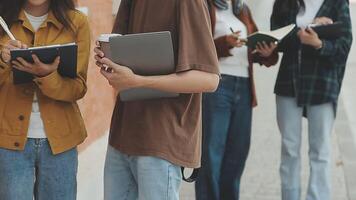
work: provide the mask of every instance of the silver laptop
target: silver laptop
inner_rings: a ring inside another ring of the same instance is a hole
[[[111,55],[113,62],[130,67],[135,74],[146,76],[159,75],[166,75],[175,73],[175,61],[172,40],[170,32],[167,31],[163,32],[155,32],[149,33],[131,34],[122,36],[110,37],[110,43]],[[147,88],[136,88],[120,92],[120,99],[123,101],[131,101],[149,99],[176,97],[180,95],[176,93],[170,93]]]

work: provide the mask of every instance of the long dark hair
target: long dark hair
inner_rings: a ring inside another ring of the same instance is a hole
[[[66,28],[71,30],[73,29],[73,25],[70,19],[69,20],[68,11],[71,10],[75,10],[75,5],[73,0],[49,0],[50,2],[50,6],[49,8],[60,23]],[[2,16],[7,24],[8,24],[10,28],[12,24],[16,22],[20,13],[26,2],[26,0],[0,0],[0,16]],[[0,35],[4,34],[2,29],[0,29],[0,30]]]
[[[292,11],[295,15],[296,14],[301,10],[299,9],[305,9],[305,5],[304,0],[275,0],[274,6],[273,7],[273,11],[272,18],[277,21],[281,20],[285,20],[289,16]]]

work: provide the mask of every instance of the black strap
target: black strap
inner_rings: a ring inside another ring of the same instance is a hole
[[[200,168],[194,169],[190,177],[186,178],[184,174],[184,172],[185,168],[183,167],[181,167],[182,176],[183,180],[189,183],[191,183],[195,182],[198,176],[198,175]]]

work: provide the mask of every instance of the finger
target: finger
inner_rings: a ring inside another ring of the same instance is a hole
[[[314,30],[313,28],[308,27],[308,32],[313,35],[317,35],[317,34]]]
[[[21,62],[16,61],[12,61],[12,67],[21,71],[22,71],[26,72],[31,73],[31,70],[28,68],[27,68],[20,63]]]
[[[18,67],[24,68],[24,66],[18,61],[15,60],[11,62],[12,64]]]
[[[27,45],[22,43],[21,46],[22,49],[27,49],[29,47]]]
[[[96,65],[101,68],[105,68],[103,64],[101,62],[97,61],[96,60]]]
[[[22,43],[20,41],[16,40],[10,40],[9,42],[9,46],[10,45],[16,48],[21,48],[22,47]]]
[[[257,49],[259,49],[259,51],[262,51],[263,49],[262,45],[259,41],[257,44]]]
[[[99,47],[101,46],[99,41],[97,40],[96,39],[95,44],[98,48]]]
[[[105,65],[113,69],[114,72],[116,72],[123,68],[124,67],[113,62],[109,59],[105,57],[103,58],[102,58],[100,62],[104,65]]]
[[[97,55],[94,56],[94,57],[96,61],[101,61],[102,59],[103,58]]]
[[[262,44],[263,46],[264,51],[265,50],[269,49],[269,47],[265,41],[264,40]]]
[[[104,57],[105,56],[104,53],[100,48],[96,47],[95,49],[94,47],[94,52],[101,57]]]
[[[16,59],[25,67],[28,68],[32,68],[32,64],[31,64],[22,58],[20,57]]]
[[[7,48],[3,48],[1,51],[3,55],[7,55],[10,56],[11,54],[9,49]]]
[[[60,64],[60,60],[61,60],[60,56],[57,56],[53,63],[53,65],[58,66]]]
[[[38,57],[36,56],[38,55],[32,54],[32,59],[33,57],[34,64],[39,65],[43,64],[42,63]]]
[[[108,72],[104,69],[101,69],[100,72],[106,79],[110,81],[112,77],[112,73]]]

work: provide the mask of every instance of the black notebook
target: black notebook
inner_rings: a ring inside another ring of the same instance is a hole
[[[319,38],[324,39],[337,39],[337,38],[342,36],[343,32],[342,30],[343,26],[343,23],[341,22],[334,22],[333,24],[323,25],[312,24],[308,26],[311,28],[318,34]]]
[[[17,49],[11,51],[11,60],[15,60],[20,57],[24,58],[28,62],[33,63],[32,54],[37,55],[41,61],[46,64],[53,63],[56,57],[60,55],[60,63],[58,69],[59,74],[62,76],[72,78],[76,78],[77,74],[77,52],[78,46],[74,43],[68,43],[70,44],[56,45],[36,47],[25,49]],[[34,76],[31,74],[12,68],[13,74],[14,84],[22,84],[31,82],[33,80]]]
[[[255,49],[258,43],[260,43],[264,42],[268,44],[278,42],[280,41],[286,36],[295,28],[295,24],[291,24],[291,25],[286,26],[273,31],[259,31],[248,36],[246,45],[250,48],[253,49]]]

